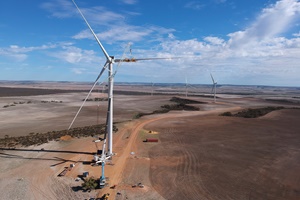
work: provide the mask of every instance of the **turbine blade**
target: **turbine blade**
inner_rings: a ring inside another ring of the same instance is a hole
[[[185,88],[186,98],[188,94],[188,85],[187,76],[185,74]]]
[[[197,88],[189,84],[188,85],[189,87],[193,89],[197,89]]]
[[[116,59],[119,60],[123,60],[124,59],[126,54],[129,49],[130,49],[130,50],[130,54],[131,52],[130,46],[131,48],[131,43],[128,43],[123,52],[122,59]],[[115,76],[118,71],[118,70],[123,62],[118,62],[117,68],[116,69],[114,73],[113,74],[113,78]]]
[[[210,73],[212,81],[214,82],[212,83],[215,83],[214,79],[211,73]]]
[[[88,94],[83,102],[81,106],[77,112],[70,125],[68,129],[69,130],[71,128],[77,117],[84,105],[90,95],[97,83],[103,73],[107,67],[108,63],[107,61],[106,63],[99,74],[94,83]]]
[[[212,87],[211,94],[213,94],[214,86],[214,84]]]
[[[72,0],[72,1],[76,7],[82,17],[89,28],[95,39],[99,45],[105,56],[107,60],[111,61],[113,59],[110,57],[109,56],[105,49],[96,35],[86,19],[77,5],[74,0]]]

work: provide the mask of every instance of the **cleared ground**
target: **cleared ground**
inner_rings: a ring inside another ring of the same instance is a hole
[[[150,178],[152,185],[164,198],[171,199],[205,199],[300,199],[300,177],[299,173],[300,165],[300,149],[299,145],[300,135],[300,127],[297,122],[300,115],[300,110],[283,110],[277,111],[259,119],[251,119],[210,116],[205,117],[200,116],[175,118],[149,124],[146,128],[160,132],[159,138],[162,143],[150,149],[149,156],[151,161]]]
[[[300,199],[300,128],[299,121],[300,109],[286,109],[272,112],[260,118],[250,119],[218,116],[225,111],[237,112],[242,109],[269,106],[299,107],[299,104],[290,102],[297,94],[288,95],[286,91],[274,94],[256,95],[248,96],[223,94],[225,98],[218,98],[216,104],[209,98],[190,96],[188,98],[207,103],[195,105],[199,107],[201,111],[174,111],[164,114],[146,116],[139,119],[132,119],[139,112],[150,112],[159,109],[161,105],[170,104],[169,99],[174,95],[116,95],[115,102],[115,121],[123,122],[118,124],[119,131],[114,134],[114,152],[118,154],[113,158],[112,165],[105,166],[106,174],[109,178],[109,186],[117,185],[116,189],[107,188],[89,193],[83,192],[80,188],[82,181],[74,181],[77,176],[88,170],[90,175],[98,178],[101,173],[101,167],[93,167],[90,162],[98,147],[92,142],[95,138],[84,138],[78,139],[65,137],[58,141],[32,147],[0,150],[0,199],[88,199],[109,192],[112,199],[296,199]],[[2,106],[15,101],[32,101],[32,104],[19,104],[6,108],[1,108],[0,118],[2,138],[6,135],[23,135],[32,132],[66,129],[84,98],[86,93],[70,93],[35,96],[1,97],[0,102]],[[89,102],[80,115],[75,126],[92,124],[103,121],[106,111],[106,102],[102,101],[98,119],[97,112],[98,102]],[[66,177],[56,177],[60,172],[71,163],[75,163],[75,168],[67,172]],[[159,138],[159,143],[146,143],[142,141],[148,138]],[[145,188],[132,188],[132,185],[142,182]],[[95,93],[94,98],[103,94]],[[269,101],[270,97],[279,101]],[[50,103],[40,103],[45,100]],[[242,92],[247,91],[243,87]]]

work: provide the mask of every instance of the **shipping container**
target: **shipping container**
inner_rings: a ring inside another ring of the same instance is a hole
[[[148,138],[147,137],[146,142],[158,142],[158,139],[154,138]]]

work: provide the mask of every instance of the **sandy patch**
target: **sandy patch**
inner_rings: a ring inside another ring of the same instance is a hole
[[[60,140],[65,141],[71,140],[73,138],[69,135],[65,135],[65,136],[60,137]]]

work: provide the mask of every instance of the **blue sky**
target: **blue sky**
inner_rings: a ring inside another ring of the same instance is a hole
[[[300,2],[296,0],[252,0],[198,0],[193,1],[183,0],[116,0],[112,1],[100,0],[75,0],[109,54],[121,59],[127,44],[131,43],[131,53],[127,51],[126,57],[142,58],[165,57],[182,57],[178,59],[166,60],[144,61],[133,63],[123,63],[118,70],[115,81],[138,82],[151,82],[184,83],[186,76],[189,83],[198,84],[211,84],[210,72],[220,84],[272,85],[283,86],[300,86]],[[103,54],[71,0],[28,0],[24,1],[16,0],[9,0],[0,2],[0,80],[90,81],[94,81],[105,62]],[[103,76],[101,80],[105,81],[108,76]]]

